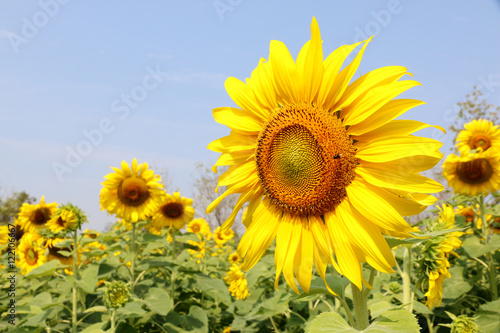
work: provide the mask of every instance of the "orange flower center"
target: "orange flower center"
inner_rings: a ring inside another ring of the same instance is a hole
[[[192,229],[195,233],[200,231],[201,229],[199,225],[197,224],[196,224],[192,226]]]
[[[38,259],[38,253],[31,247],[27,249],[27,250],[25,253],[26,262],[31,266],[35,265],[37,263]]]
[[[339,118],[337,112],[332,113],[321,108],[305,104],[301,104],[279,108],[260,134],[256,151],[256,161],[259,177],[266,194],[272,202],[284,210],[295,215],[321,215],[334,209],[346,197],[346,188],[354,177],[354,170],[357,164],[353,142]]]
[[[122,181],[118,188],[117,194],[121,202],[129,206],[136,207],[141,205],[149,199],[150,197],[149,189],[146,183],[143,179],[135,177],[129,177]]]
[[[176,218],[182,215],[183,213],[183,206],[181,203],[175,202],[171,202],[166,204],[161,207],[161,211],[164,216],[170,218]]]
[[[471,138],[470,145],[473,149],[482,148],[484,152],[486,150],[491,146],[491,142],[490,139],[486,136],[482,134],[477,134]]]
[[[480,158],[465,162],[460,162],[457,166],[456,172],[457,172],[458,179],[467,184],[480,184],[489,181],[493,173],[493,169],[488,160],[483,158]]]

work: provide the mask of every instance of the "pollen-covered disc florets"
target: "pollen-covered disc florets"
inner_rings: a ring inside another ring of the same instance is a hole
[[[259,137],[256,152],[256,159],[258,174],[266,193],[270,198],[272,202],[291,214],[298,215],[321,215],[331,210],[342,201],[346,194],[346,188],[354,177],[354,169],[357,164],[353,142],[336,113],[306,104],[285,106],[277,109],[275,115],[268,121]]]

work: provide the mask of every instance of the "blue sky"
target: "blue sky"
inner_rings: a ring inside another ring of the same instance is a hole
[[[321,31],[325,56],[338,47],[375,35],[367,49],[359,70],[360,75],[376,68],[391,65],[404,65],[422,85],[405,93],[405,97],[423,100],[428,104],[407,112],[403,118],[419,120],[447,127],[453,122],[457,104],[477,84],[492,104],[500,105],[500,1],[299,1],[227,0],[153,1],[101,1],[51,0],[29,1],[1,0],[0,6],[0,195],[23,190],[38,198],[44,194],[47,201],[72,202],[88,212],[91,229],[102,229],[106,223],[115,220],[99,209],[100,184],[111,166],[119,166],[122,160],[130,162],[134,157],[155,167],[168,169],[173,187],[180,189],[183,196],[191,196],[196,162],[208,164],[216,160],[217,154],[205,149],[208,143],[230,132],[212,119],[212,109],[221,106],[234,106],[224,89],[224,80],[230,76],[245,80],[262,57],[268,58],[270,39],[282,40],[294,57],[309,38],[311,18],[316,15]],[[451,142],[450,138],[438,137],[445,142],[447,152]],[[435,136],[435,131],[422,131],[422,135]]]

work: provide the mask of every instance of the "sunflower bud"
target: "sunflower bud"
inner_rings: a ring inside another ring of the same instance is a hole
[[[395,294],[401,292],[401,285],[396,281],[394,281],[389,284],[389,290]]]
[[[475,318],[472,318],[465,315],[460,315],[453,320],[451,327],[451,333],[475,333],[479,332],[479,329],[477,323],[475,322]]]
[[[130,298],[130,292],[128,286],[124,282],[120,281],[116,281],[111,283],[106,283],[106,289],[105,293],[104,300],[106,304],[109,308],[118,308],[123,306],[127,303]]]

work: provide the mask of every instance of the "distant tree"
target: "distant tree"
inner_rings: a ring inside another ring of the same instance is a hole
[[[227,171],[228,167],[218,167],[218,172],[214,173],[210,168],[200,162],[195,166],[198,172],[198,176],[194,181],[194,192],[193,197],[194,203],[193,205],[196,211],[196,216],[206,219],[213,229],[222,225],[232,212],[238,198],[237,194],[230,195],[221,201],[221,203],[210,214],[206,214],[206,210],[209,204],[213,201],[226,190],[225,186],[219,188],[218,193],[215,192],[219,176],[226,171]],[[235,223],[232,229],[241,235],[243,227],[241,223]],[[238,222],[241,220],[241,214],[240,212],[235,221]]]
[[[12,223],[14,221],[14,217],[18,214],[19,210],[23,203],[27,203],[32,204],[36,202],[36,198],[32,197],[28,194],[23,191],[21,192],[15,192],[8,197],[4,198],[0,198],[0,225],[4,225],[10,222]]]
[[[500,113],[500,106],[496,107],[492,104],[487,103],[487,98],[483,97],[482,91],[475,86],[474,86],[471,94],[466,94],[465,101],[457,103],[459,109],[454,123],[448,129],[454,134],[453,141],[454,143],[460,131],[464,130],[464,124],[468,123],[475,119],[485,119],[490,121],[496,125],[500,125],[499,117]],[[451,151],[456,150],[452,146]]]

